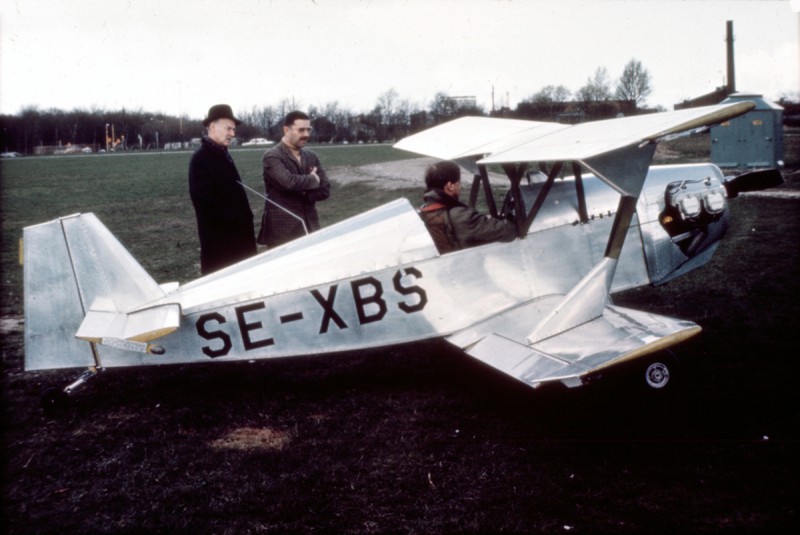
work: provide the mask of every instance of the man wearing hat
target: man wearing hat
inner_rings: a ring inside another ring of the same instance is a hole
[[[252,212],[240,176],[227,149],[235,135],[236,127],[242,122],[235,118],[229,105],[219,104],[210,108],[203,124],[207,129],[207,134],[202,138],[201,146],[192,156],[189,167],[189,186],[191,199],[195,209],[201,253],[201,273],[205,275],[235,263],[256,253],[256,246]]]

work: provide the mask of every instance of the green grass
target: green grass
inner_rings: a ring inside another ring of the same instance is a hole
[[[195,214],[188,193],[188,166],[192,152],[120,153],[88,156],[24,158],[0,161],[2,241],[1,259],[3,302],[0,314],[21,314],[21,270],[18,263],[19,241],[24,227],[78,212],[94,212],[100,219],[157,281],[187,281],[199,276],[199,243],[196,236]],[[322,223],[328,225],[404,195],[417,204],[420,192],[413,190],[388,191],[357,184],[346,185],[334,184],[331,201],[320,203],[318,209]],[[413,157],[388,145],[312,146],[327,169],[346,166],[358,166]],[[261,169],[262,150],[240,149],[231,151],[243,181],[257,191],[263,192]],[[250,199],[256,231],[264,203],[251,192]]]

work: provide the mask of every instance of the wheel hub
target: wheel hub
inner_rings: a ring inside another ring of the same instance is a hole
[[[648,366],[645,372],[645,379],[647,383],[651,388],[658,389],[664,388],[668,384],[670,377],[670,373],[666,364],[659,362],[654,362]]]

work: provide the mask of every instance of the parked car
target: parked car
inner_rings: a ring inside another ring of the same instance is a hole
[[[0,158],[14,158],[22,156],[17,152],[3,152],[1,153],[0,154]]]
[[[243,143],[242,146],[265,146],[273,144],[273,142],[268,140],[264,138],[255,138]]]

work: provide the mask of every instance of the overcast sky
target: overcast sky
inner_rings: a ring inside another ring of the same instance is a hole
[[[494,105],[515,104],[547,85],[563,85],[575,93],[602,66],[615,83],[629,59],[638,59],[650,73],[653,91],[646,103],[671,109],[674,103],[712,91],[726,82],[725,37],[727,19],[734,23],[737,90],[759,93],[771,100],[800,93],[800,0],[556,0],[101,0],[1,0],[0,5],[0,114],[16,114],[25,106],[63,109],[130,109],[204,118],[209,105],[227,101],[237,112],[293,99],[299,109],[335,102],[352,111],[370,111],[381,94],[394,87],[400,97],[426,108],[438,91],[453,96],[474,96],[487,111]]]

